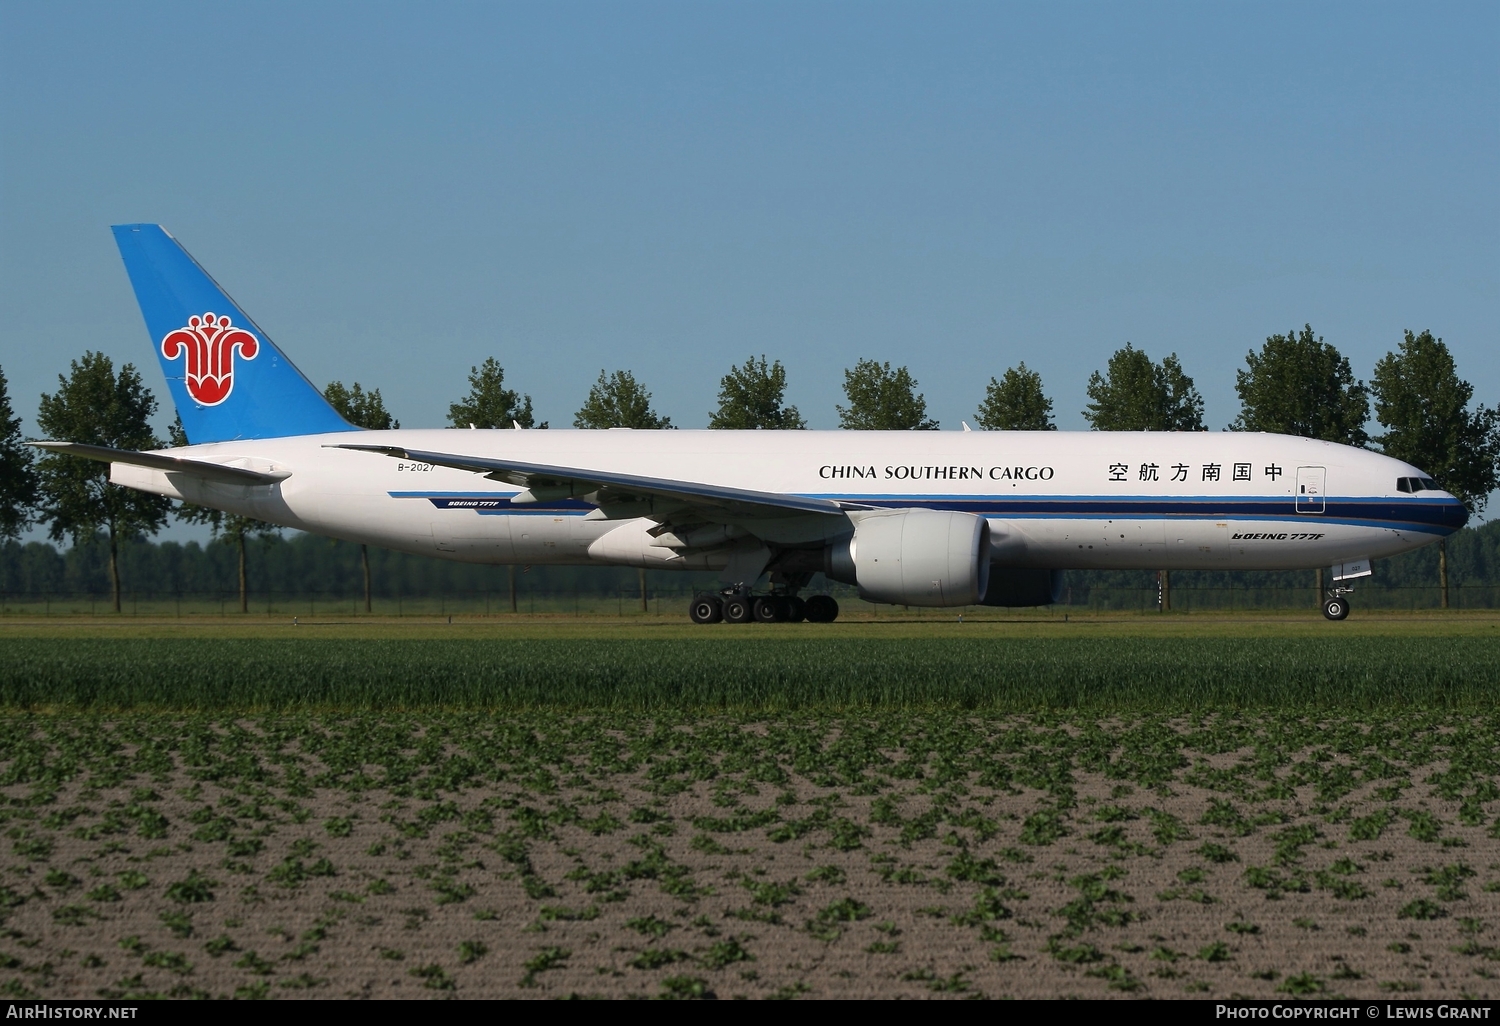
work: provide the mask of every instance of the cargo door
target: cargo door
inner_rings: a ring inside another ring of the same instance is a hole
[[[1185,520],[1168,523],[1166,557],[1162,565],[1167,568],[1192,569],[1228,566],[1230,559],[1230,535],[1228,522]]]
[[[1299,467],[1297,473],[1296,512],[1306,514],[1322,514],[1325,509],[1325,493],[1326,469],[1322,467]]]

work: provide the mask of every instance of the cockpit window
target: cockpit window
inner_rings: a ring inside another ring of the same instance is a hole
[[[1414,493],[1428,490],[1441,491],[1441,486],[1434,480],[1429,478],[1403,477],[1397,480],[1397,490],[1404,493]]]
[[[1414,479],[1407,477],[1403,477],[1397,479],[1397,490],[1403,493],[1411,493],[1413,490],[1412,484]]]
[[[1440,485],[1432,479],[1424,478],[1420,478],[1420,482],[1422,490],[1442,490]]]

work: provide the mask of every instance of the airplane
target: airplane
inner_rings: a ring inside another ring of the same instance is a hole
[[[141,453],[59,440],[33,443],[44,449],[109,462],[111,483],[326,536],[440,558],[486,564],[581,564],[717,572],[719,589],[694,595],[688,614],[695,623],[832,622],[840,610],[829,594],[802,595],[816,574],[856,587],[866,601],[930,607],[1029,607],[1059,602],[1067,569],[1287,570],[1332,567],[1322,613],[1332,621],[1347,618],[1352,581],[1372,575],[1371,560],[1418,548],[1461,528],[1468,518],[1464,505],[1415,466],[1363,449],[1293,436],[1237,432],[780,431],[447,429],[370,431],[353,428],[165,228],[151,223],[112,228],[189,445]]]

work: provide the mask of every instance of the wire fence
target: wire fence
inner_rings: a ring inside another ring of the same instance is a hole
[[[1186,587],[1173,584],[1165,603],[1173,612],[1306,609],[1313,610],[1321,607],[1323,593],[1314,587]],[[1164,604],[1159,587],[1131,588],[1066,588],[1061,607],[1099,611],[1160,611]],[[1356,583],[1350,596],[1350,604],[1354,609],[1419,610],[1444,608],[1442,589],[1436,586],[1360,586]],[[1447,607],[1453,609],[1488,610],[1500,608],[1500,587],[1489,585],[1449,586]]]
[[[519,588],[513,598],[508,588],[405,595],[374,595],[367,613],[363,596],[345,591],[263,591],[250,593],[247,612],[267,616],[356,616],[401,617],[466,616],[633,617],[684,614],[693,591],[650,588],[643,597],[639,590],[592,591]],[[1166,602],[1174,613],[1317,609],[1322,597],[1314,587],[1188,587],[1173,585]],[[121,615],[148,617],[228,616],[241,612],[240,595],[234,591],[123,591]],[[1088,586],[1066,588],[1058,605],[1028,608],[1037,615],[1063,615],[1070,611],[1117,612],[1162,612],[1162,595],[1157,587],[1129,588]],[[0,593],[0,616],[27,617],[114,616],[108,592]],[[1423,610],[1443,608],[1441,588],[1433,586],[1356,586],[1351,603],[1356,609]],[[952,616],[957,610],[896,606],[866,602],[852,588],[840,587],[829,589],[847,614]],[[1461,585],[1448,588],[1450,610],[1491,610],[1500,608],[1500,585]],[[994,607],[966,607],[971,613],[1004,615],[1006,610]]]

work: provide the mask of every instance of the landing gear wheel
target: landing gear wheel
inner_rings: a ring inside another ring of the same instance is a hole
[[[735,624],[747,623],[751,621],[753,613],[751,599],[739,596],[731,596],[723,600],[723,617],[725,622]]]
[[[837,618],[839,610],[837,602],[829,595],[814,595],[805,601],[805,615],[808,622],[821,623],[831,623]]]
[[[752,610],[755,621],[761,623],[769,623],[780,622],[783,618],[782,611],[779,607],[779,600],[769,596],[763,596],[753,599]]]
[[[720,622],[723,618],[723,605],[717,597],[710,595],[702,595],[694,598],[690,606],[690,619],[696,624],[711,624]]]
[[[1349,615],[1350,607],[1347,597],[1335,596],[1325,600],[1322,608],[1324,617],[1332,621],[1342,621]]]
[[[786,600],[787,610],[786,621],[794,623],[801,622],[806,618],[805,601],[799,597],[793,596]]]

